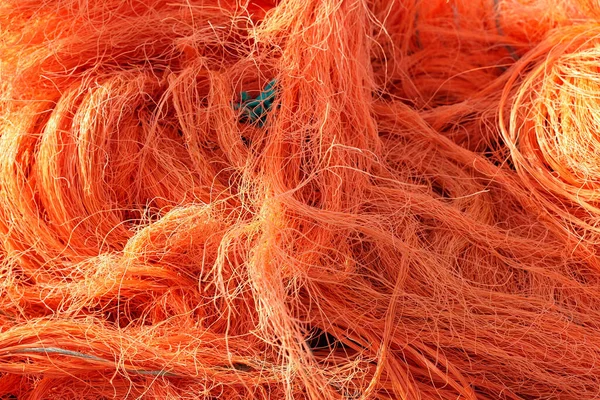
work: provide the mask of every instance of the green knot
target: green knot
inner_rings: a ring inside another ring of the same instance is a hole
[[[275,88],[276,80],[272,80],[266,85],[261,93],[254,99],[250,98],[247,92],[241,92],[240,96],[241,100],[233,105],[235,110],[241,110],[240,122],[254,124],[262,128],[266,122],[267,114],[270,110],[276,97],[276,93]]]

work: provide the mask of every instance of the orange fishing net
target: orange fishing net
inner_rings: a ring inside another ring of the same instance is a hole
[[[321,0],[239,1],[1,0],[0,11],[0,398],[7,399],[589,399],[600,397],[600,138],[600,10],[592,0]]]

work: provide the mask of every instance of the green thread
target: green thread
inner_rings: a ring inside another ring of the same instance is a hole
[[[10,353],[15,354],[40,353],[48,355],[51,354],[57,354],[85,359],[110,363],[109,360],[92,355],[90,355],[76,351],[53,347],[35,347],[31,348],[24,348],[11,351]],[[178,377],[174,374],[163,370],[138,370],[127,368],[124,369],[129,373],[144,375],[172,377]]]
[[[255,124],[260,127],[263,127],[266,122],[267,114],[271,109],[276,96],[276,91],[275,87],[276,81],[272,80],[265,86],[263,90],[255,99],[251,99],[247,92],[241,92],[240,97],[240,102],[234,104],[233,106],[235,110],[241,110],[242,112],[240,119],[241,122]]]

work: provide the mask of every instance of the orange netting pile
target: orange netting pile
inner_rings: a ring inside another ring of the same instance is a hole
[[[600,11],[595,0],[304,0],[258,1],[74,0],[1,0],[0,9],[0,399],[591,399],[600,396]],[[259,111],[252,102],[271,81],[274,93]]]

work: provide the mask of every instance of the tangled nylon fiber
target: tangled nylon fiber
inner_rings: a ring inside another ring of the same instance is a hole
[[[0,0],[0,399],[600,399],[600,143],[600,11],[593,0],[241,0],[168,2],[161,0]]]
[[[573,233],[578,233],[585,241],[594,245],[598,243],[597,235],[600,212],[598,207],[600,178],[600,142],[598,135],[600,120],[594,111],[600,104],[600,77],[596,59],[600,51],[600,30],[594,24],[585,24],[558,31],[551,35],[521,61],[512,74],[510,82],[516,81],[524,69],[531,69],[522,83],[512,94],[507,84],[502,97],[502,110],[507,119],[502,125],[504,138],[509,148],[517,170],[530,187],[535,188],[533,192],[540,204],[569,226],[574,226]]]

